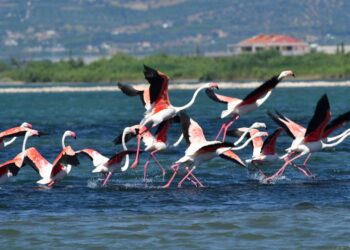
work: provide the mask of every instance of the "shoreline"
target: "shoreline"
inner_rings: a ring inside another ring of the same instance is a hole
[[[16,83],[15,87],[2,87],[6,84],[0,84],[0,94],[23,93],[56,93],[79,92],[109,92],[120,91],[116,85],[110,86],[88,86],[84,87],[80,86],[55,86],[29,87],[24,84],[20,84]],[[277,88],[302,88],[325,87],[350,87],[350,81],[328,82],[330,81],[315,81],[311,82],[299,81],[286,81],[279,84]],[[257,87],[263,83],[261,82],[235,83],[233,82],[218,82],[220,89],[252,89]],[[170,84],[168,89],[175,90],[193,90],[201,86],[204,83],[192,83],[190,84],[180,83],[178,84]],[[134,84],[140,86],[148,86],[148,84]]]

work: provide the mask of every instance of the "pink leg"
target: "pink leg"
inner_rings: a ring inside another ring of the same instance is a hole
[[[139,155],[141,140],[141,135],[138,135],[137,138],[138,140],[137,145],[137,149],[135,159],[132,165],[131,166],[132,169],[136,168],[138,164],[139,159]]]
[[[102,184],[102,186],[105,186],[112,175],[112,172],[108,172],[108,173]]]
[[[275,180],[283,174],[287,166],[292,162],[299,158],[303,155],[305,154],[302,153],[298,155],[291,159],[286,160],[286,161],[282,167],[273,175],[267,178],[265,178],[266,183],[267,182],[270,182]]]
[[[191,174],[190,174],[193,179],[195,180],[196,184],[197,184],[201,187],[205,187],[204,186],[192,172]],[[190,171],[188,167],[185,168],[188,173]],[[193,182],[191,179],[192,183],[193,183]]]
[[[52,187],[58,183],[59,182],[54,180],[52,181],[48,184],[48,187]]]
[[[222,141],[225,141],[226,137],[226,134],[228,129],[234,122],[238,120],[240,116],[239,115],[235,115],[237,116],[234,116],[232,120],[227,124],[226,125],[224,129],[224,132]]]
[[[172,176],[169,180],[167,184],[162,187],[164,188],[168,188],[172,182],[178,171],[180,166],[180,164],[175,164],[172,166],[170,167],[172,168],[174,172]]]
[[[158,150],[154,150],[154,151],[150,153],[151,157],[153,158],[156,163],[160,168],[162,172],[163,177],[164,177],[166,172],[165,171],[164,169],[159,162],[155,155]]]
[[[226,127],[226,123],[223,123],[215,139],[215,140],[219,140],[218,139],[220,136],[222,132],[225,128]]]
[[[178,184],[178,188],[180,188],[181,187],[183,182],[188,178],[188,175],[189,177],[196,168],[196,166],[193,166],[191,169],[183,178]]]
[[[307,166],[308,165],[306,165],[312,154],[313,153],[309,153],[304,162],[303,165],[305,169],[309,174],[310,176],[314,176],[313,175]]]
[[[301,171],[305,176],[310,177],[312,176],[308,173],[309,172],[305,170],[294,163],[291,163],[291,165]]]
[[[144,166],[144,182],[146,182],[147,173],[147,169],[149,162],[149,160],[147,160]]]

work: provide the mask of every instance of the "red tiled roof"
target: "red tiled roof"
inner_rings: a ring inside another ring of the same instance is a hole
[[[294,43],[304,43],[304,41],[300,39],[293,37],[285,35],[279,35],[275,34],[271,35],[264,34],[260,34],[251,38],[249,38],[240,42],[239,44],[274,44],[289,43],[287,44]]]

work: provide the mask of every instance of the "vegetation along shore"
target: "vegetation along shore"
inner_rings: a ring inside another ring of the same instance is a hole
[[[47,61],[37,61],[23,62],[13,59],[8,62],[4,61],[0,62],[0,81],[13,82],[103,82],[130,81],[143,81],[143,75],[140,73],[144,64],[151,65],[168,73],[171,78],[176,80],[187,79],[194,79],[202,81],[218,80],[222,81],[245,80],[261,80],[282,70],[288,68],[292,68],[299,79],[318,80],[342,80],[350,78],[350,53],[340,53],[332,55],[320,53],[312,53],[301,56],[281,56],[277,51],[264,51],[254,55],[245,54],[237,56],[223,57],[185,56],[176,56],[161,54],[138,58],[124,54],[117,54],[108,59],[101,59],[86,65],[81,59],[55,62]]]

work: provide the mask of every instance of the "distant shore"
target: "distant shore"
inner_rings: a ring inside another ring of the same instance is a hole
[[[119,91],[119,89],[116,85],[110,86],[79,86],[79,84],[72,84],[69,86],[46,86],[38,87],[40,86],[30,87],[25,84],[18,83],[13,87],[4,86],[4,84],[0,84],[0,94],[23,93],[50,93],[73,92],[110,92]],[[290,82],[286,81],[279,84],[277,88],[293,88],[316,87],[350,87],[350,81],[341,81],[337,82],[323,81],[317,81],[307,82],[303,81],[297,82]],[[229,82],[218,82],[220,89],[250,89],[255,88],[261,84],[261,82],[249,82],[245,83]],[[168,89],[177,90],[193,90],[197,88],[204,83],[192,83],[190,84],[180,83],[178,84],[170,84]],[[147,85],[141,84],[137,84],[137,86],[145,86]]]

